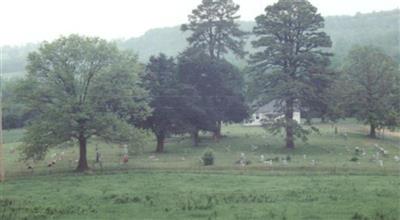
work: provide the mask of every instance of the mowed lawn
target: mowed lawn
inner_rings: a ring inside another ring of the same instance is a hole
[[[53,149],[45,161],[35,163],[33,172],[27,169],[27,165],[18,160],[18,153],[13,150],[21,144],[19,140],[23,130],[5,132],[6,164],[8,181],[0,185],[0,219],[363,219],[400,219],[400,163],[393,158],[400,155],[400,134],[386,132],[384,139],[375,140],[365,137],[367,131],[365,127],[350,120],[339,123],[339,134],[335,134],[331,125],[319,124],[321,134],[312,135],[307,143],[298,142],[297,148],[293,150],[283,149],[283,137],[270,135],[260,128],[232,125],[224,127],[224,133],[228,136],[219,142],[213,141],[204,134],[200,148],[192,148],[188,137],[175,137],[168,139],[165,155],[154,154],[154,140],[149,136],[148,145],[136,150],[136,154],[131,156],[128,165],[120,165],[121,149],[117,146],[92,141],[89,152],[90,162],[94,159],[94,145],[98,144],[103,155],[104,169],[95,166],[91,172],[86,174],[77,174],[73,172],[77,148]],[[203,167],[198,160],[207,147],[215,151],[215,166]],[[64,157],[50,170],[46,165],[52,154],[64,152]],[[243,152],[252,163],[245,167],[234,164]],[[376,153],[376,145],[388,151],[388,155],[375,160],[372,155]],[[350,161],[355,155],[356,146],[366,152],[358,157],[358,161],[354,162]],[[268,159],[273,159],[273,164],[266,164],[260,161],[261,154]],[[283,159],[289,156],[291,160],[286,163]]]
[[[272,175],[200,174],[181,172],[133,172],[129,172],[110,175],[79,175],[39,177],[9,182],[1,186],[2,194],[0,210],[0,218],[5,219],[155,219],[312,219],[365,219],[352,217],[361,216],[370,219],[399,219],[399,192],[400,182],[398,176],[320,175]]]

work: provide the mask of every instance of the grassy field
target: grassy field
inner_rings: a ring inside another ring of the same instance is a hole
[[[94,159],[94,145],[99,144],[103,157],[104,169],[95,166],[89,174],[77,174],[73,172],[78,149],[54,149],[45,161],[32,164],[34,171],[29,171],[26,164],[19,161],[15,148],[20,145],[19,140],[24,131],[20,130],[5,132],[6,152],[6,167],[9,180],[0,186],[0,219],[210,219],[390,219],[400,219],[400,163],[393,158],[400,155],[400,134],[386,132],[384,139],[370,139],[365,136],[367,132],[365,127],[350,120],[339,123],[339,134],[335,134],[331,125],[323,124],[318,125],[322,133],[312,135],[308,143],[299,142],[297,148],[293,150],[284,149],[282,136],[272,137],[261,128],[236,125],[226,126],[223,133],[228,136],[217,143],[205,135],[202,139],[201,146],[197,148],[190,147],[189,137],[175,137],[168,139],[165,155],[154,155],[154,141],[150,139],[149,144],[132,156],[126,166],[120,164],[121,148],[103,143],[91,142],[89,152],[90,162]],[[208,167],[201,166],[199,159],[206,148],[213,149],[215,156],[215,165]],[[46,167],[52,154],[64,152],[65,157],[50,169]],[[235,164],[243,152],[252,163],[245,167]],[[376,152],[376,145],[388,151],[388,155],[374,160],[373,156]],[[272,165],[260,162],[261,154],[268,160],[273,160]],[[365,155],[356,156],[356,147],[365,151]],[[282,158],[291,157],[287,164]],[[352,157],[357,157],[359,161],[351,162]]]

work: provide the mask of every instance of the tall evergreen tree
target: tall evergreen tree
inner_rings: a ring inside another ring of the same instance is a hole
[[[259,51],[251,56],[252,74],[254,78],[259,86],[259,99],[260,103],[277,100],[277,106],[285,117],[281,120],[277,120],[272,128],[276,131],[284,127],[286,135],[286,148],[295,148],[294,137],[296,136],[305,139],[308,132],[293,120],[293,113],[296,107],[300,105],[302,109],[312,109],[314,106],[304,106],[312,103],[308,97],[316,98],[319,91],[318,86],[318,78],[325,77],[324,71],[313,71],[319,69],[324,69],[329,63],[329,54],[322,48],[327,48],[331,47],[332,43],[329,36],[321,30],[324,26],[324,20],[321,15],[317,13],[317,9],[306,0],[279,0],[278,2],[265,8],[265,14],[259,16],[255,19],[257,24],[253,31],[257,38],[252,45]]]
[[[191,36],[187,39],[191,47],[203,50],[213,59],[220,59],[225,54],[230,51],[239,56],[243,57],[245,53],[243,49],[244,43],[244,38],[246,33],[240,30],[239,25],[235,21],[241,17],[236,14],[240,10],[240,6],[236,4],[231,0],[202,0],[202,3],[197,8],[193,10],[191,15],[189,15],[189,24],[185,24],[180,27],[182,31],[191,31]]]

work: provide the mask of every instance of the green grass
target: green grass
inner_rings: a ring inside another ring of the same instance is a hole
[[[11,153],[21,144],[19,140],[24,130],[5,131],[6,166],[8,181],[0,186],[0,219],[339,219],[400,219],[400,163],[394,160],[394,155],[400,155],[400,133],[387,133],[384,139],[371,139],[364,136],[367,132],[365,127],[352,121],[344,121],[339,124],[339,132],[348,134],[346,139],[343,135],[335,135],[334,130],[330,125],[318,124],[322,134],[313,134],[307,143],[298,142],[296,150],[283,149],[283,137],[270,135],[260,128],[235,125],[224,127],[224,133],[228,136],[217,143],[206,135],[202,136],[201,146],[193,149],[189,137],[175,137],[168,139],[165,154],[159,155],[153,153],[155,144],[153,138],[149,138],[149,144],[132,156],[127,166],[119,164],[121,151],[117,146],[92,141],[89,145],[89,159],[92,163],[94,156],[94,145],[99,144],[104,160],[104,170],[94,167],[89,174],[77,174],[73,172],[77,155],[77,148],[55,149],[51,151],[45,161],[35,163],[33,173],[25,169],[27,165],[19,161],[17,152]],[[207,148],[211,148],[215,155],[215,165],[208,167],[201,166],[199,159]],[[389,156],[380,158],[384,163],[383,168],[375,161],[371,161],[371,156],[376,152],[375,143],[389,151]],[[51,153],[65,151],[65,158],[50,170],[46,165]],[[276,160],[272,166],[259,162],[260,155],[270,158],[291,156],[291,160],[287,165]],[[241,167],[235,163],[243,151],[251,162],[249,166]],[[359,162],[351,162],[355,147],[363,148],[368,155],[359,156]],[[311,160],[317,161],[316,165],[312,165]],[[156,160],[149,156],[156,156]]]
[[[4,143],[7,145],[14,143],[16,143],[20,142],[23,135],[24,131],[23,129],[18,129],[16,130],[4,130],[3,133]]]
[[[80,175],[41,177],[10,182],[2,186],[3,195],[0,201],[0,218],[9,219],[46,219],[194,219],[336,219],[340,220],[351,219],[357,213],[370,219],[396,219],[400,215],[399,208],[399,192],[400,182],[397,176],[343,176],[331,175],[327,176],[311,175],[298,176],[276,175],[254,175],[173,173],[159,172],[130,172],[111,175]],[[374,218],[382,214],[385,218]]]

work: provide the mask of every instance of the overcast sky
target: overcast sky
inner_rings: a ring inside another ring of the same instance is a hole
[[[51,40],[61,35],[76,33],[93,36],[99,36],[108,39],[127,38],[141,35],[151,28],[174,26],[186,22],[188,15],[202,0],[1,0],[0,6],[1,10],[0,15],[0,45],[15,45],[30,42],[39,42],[45,40]],[[310,0],[319,10],[323,16],[334,15],[353,15],[358,12],[367,12],[387,10],[399,8],[399,0]],[[242,20],[253,20],[257,15],[261,14],[266,6],[277,1],[275,0],[236,0],[235,2],[241,5]]]

